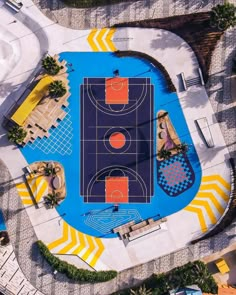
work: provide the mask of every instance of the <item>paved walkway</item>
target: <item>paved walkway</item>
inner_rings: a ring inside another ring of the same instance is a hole
[[[148,19],[164,17],[198,11],[205,11],[210,9],[215,4],[224,2],[221,0],[209,1],[205,0],[201,1],[189,0],[162,0],[128,1],[114,5],[108,5],[103,7],[86,9],[79,9],[67,7],[59,0],[33,0],[34,2],[41,10],[45,15],[62,26],[78,29],[99,28],[112,26],[112,25],[126,21],[134,21],[144,19]]]

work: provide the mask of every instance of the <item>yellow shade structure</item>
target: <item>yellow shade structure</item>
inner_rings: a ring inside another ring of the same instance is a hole
[[[222,275],[223,274],[228,273],[230,270],[225,260],[223,259],[221,259],[217,261],[216,264],[216,265]]]
[[[38,83],[33,89],[24,101],[12,116],[11,119],[20,126],[22,126],[27,118],[40,101],[48,90],[49,84],[53,82],[53,79],[49,76],[45,76],[47,77],[42,78]]]

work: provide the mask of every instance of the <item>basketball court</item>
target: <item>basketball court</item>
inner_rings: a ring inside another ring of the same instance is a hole
[[[84,82],[81,86],[81,142],[81,177],[80,181],[81,185],[81,195],[86,203],[149,203],[153,192],[153,112],[153,86],[148,78],[106,77],[108,78],[84,78]]]

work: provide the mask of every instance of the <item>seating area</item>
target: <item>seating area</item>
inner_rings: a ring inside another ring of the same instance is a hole
[[[125,224],[115,228],[113,230],[114,233],[118,233],[122,240],[126,240],[131,241],[141,237],[145,235],[155,231],[161,229],[161,223],[167,222],[167,218],[162,218],[156,221],[152,218],[148,219],[138,223],[135,223],[135,221],[131,221]]]
[[[67,114],[63,109],[69,105],[68,100],[70,94],[69,89],[67,69],[65,61],[59,63],[58,56],[56,56],[57,62],[62,68],[64,72],[59,72],[60,75],[57,79],[57,76],[41,76],[37,77],[38,81],[37,85],[33,88],[25,99],[18,108],[14,112],[10,117],[10,120],[27,131],[27,135],[23,143],[24,145],[29,142],[33,143],[36,138],[50,137],[49,129],[52,127],[57,127],[59,121],[63,120]],[[51,98],[48,93],[49,84],[58,79],[61,80],[67,88],[66,94],[59,99],[57,98]]]

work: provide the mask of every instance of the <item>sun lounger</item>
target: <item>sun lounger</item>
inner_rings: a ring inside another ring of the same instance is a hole
[[[23,3],[19,1],[15,0],[5,0],[5,4],[17,12],[19,12],[23,5]]]
[[[195,120],[195,122],[200,133],[207,147],[210,148],[214,147],[214,143],[210,130],[207,119],[208,118],[205,117]]]

